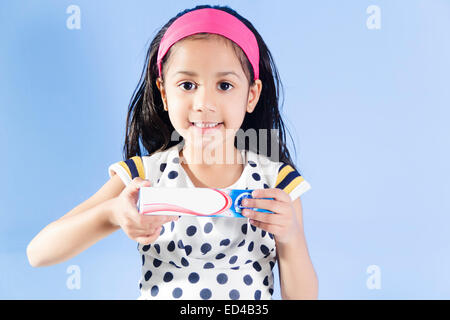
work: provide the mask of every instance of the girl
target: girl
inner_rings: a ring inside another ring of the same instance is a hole
[[[286,148],[284,126],[278,107],[279,76],[269,50],[261,37],[250,22],[228,7],[203,5],[182,12],[170,20],[157,34],[150,46],[141,79],[129,106],[125,144],[125,159],[109,166],[110,180],[92,197],[43,229],[29,244],[27,252],[31,266],[43,266],[65,261],[120,228],[132,239],[137,241],[142,261],[142,275],[139,284],[142,299],[271,299],[273,291],[273,269],[275,262],[279,263],[281,295],[283,299],[317,299],[318,281],[308,253],[303,230],[300,196],[311,187],[297,171]],[[242,214],[249,219],[216,217],[166,216],[142,216],[136,210],[138,191],[141,186],[164,187],[205,187],[255,190],[245,207],[271,210],[272,214],[245,209]],[[141,156],[141,143],[148,155]],[[66,240],[62,243],[55,241],[63,235]],[[264,148],[268,143],[271,153]]]

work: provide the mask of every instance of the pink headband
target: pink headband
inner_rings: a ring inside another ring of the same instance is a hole
[[[158,52],[157,63],[160,77],[161,75],[161,61],[172,45],[178,41],[190,35],[204,32],[218,34],[223,36],[235,42],[244,52],[252,65],[254,73],[254,80],[259,79],[259,49],[257,41],[254,35],[243,22],[234,16],[224,11],[211,8],[206,8],[191,11],[181,16],[172,23],[165,33],[161,41]]]

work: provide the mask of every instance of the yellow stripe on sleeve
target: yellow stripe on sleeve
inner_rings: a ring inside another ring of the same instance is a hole
[[[142,159],[142,158],[138,156],[135,156],[131,158],[134,162],[138,172],[140,178],[145,179],[145,173],[143,164]]]

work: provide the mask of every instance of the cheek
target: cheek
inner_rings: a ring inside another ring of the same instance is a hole
[[[246,109],[242,107],[240,108],[228,109],[226,113],[224,115],[224,120],[225,124],[228,128],[239,129],[241,126],[243,122],[244,118],[246,114]]]
[[[188,116],[186,112],[181,108],[176,108],[178,107],[170,105],[172,106],[169,107],[169,112],[168,110],[170,120],[173,126],[177,131],[181,129],[187,129],[190,123],[188,121]]]

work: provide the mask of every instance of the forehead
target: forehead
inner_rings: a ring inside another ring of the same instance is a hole
[[[206,69],[214,72],[225,69],[235,71],[243,74],[241,59],[242,51],[234,42],[220,35],[212,34],[196,34],[185,38],[177,42],[170,48],[167,63],[169,73],[168,75],[176,73],[180,69]]]

